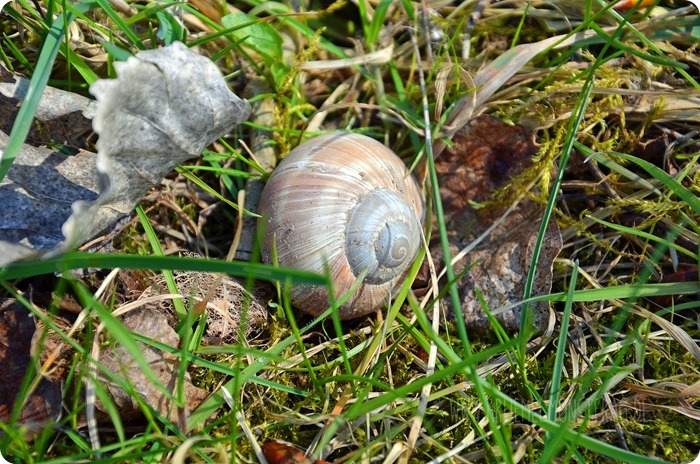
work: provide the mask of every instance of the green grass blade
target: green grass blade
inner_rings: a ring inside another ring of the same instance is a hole
[[[557,409],[559,402],[561,387],[561,381],[564,368],[564,360],[566,353],[569,324],[573,302],[573,295],[576,287],[576,283],[578,275],[578,263],[576,263],[573,268],[565,306],[561,318],[558,342],[552,374],[550,398],[547,413],[547,418],[553,422],[557,422]],[[557,440],[553,440],[552,434],[548,432],[545,439],[545,448],[539,462],[550,462],[556,455],[562,444]]]
[[[696,214],[700,214],[700,199],[689,190],[670,175],[658,167],[647,161],[627,154],[619,153],[616,155],[639,166],[669,189],[685,202]],[[594,157],[602,156],[595,154]]]
[[[72,252],[45,259],[16,263],[4,268],[0,268],[0,280],[10,280],[52,273],[62,273],[73,269],[90,268],[105,268],[146,269],[150,270],[161,269],[227,273],[234,276],[271,281],[279,280],[284,281],[288,279],[292,282],[299,284],[320,285],[328,285],[328,278],[308,272],[291,269],[282,269],[262,264],[245,262],[230,262],[215,260],[164,256],[160,257],[153,256],[149,257],[119,254],[100,254],[80,252]]]
[[[112,7],[107,0],[94,0],[106,15],[115,23],[116,27],[123,32],[125,36],[129,39],[134,46],[141,50],[146,50],[147,48],[138,36]]]
[[[150,245],[155,255],[160,257],[164,256],[159,240],[152,226],[141,205],[137,205],[135,209]],[[172,294],[178,294],[180,293],[171,270],[164,269],[162,271],[168,290]],[[180,321],[185,320],[188,312],[182,299],[178,298],[172,299],[173,306],[177,314]]]
[[[662,237],[657,236],[653,234],[617,224],[602,220],[592,216],[586,216],[590,219],[611,229],[627,234],[640,237],[648,240],[654,242],[664,245],[665,247],[674,249],[680,253],[685,255],[691,258],[698,259],[698,254],[684,248]]]

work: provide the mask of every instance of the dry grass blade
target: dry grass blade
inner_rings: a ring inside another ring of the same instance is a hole
[[[391,60],[394,49],[394,45],[392,42],[390,45],[379,50],[354,57],[334,60],[312,61],[304,63],[299,68],[305,71],[323,71],[373,64],[386,64]]]
[[[433,386],[429,383],[424,386],[421,390],[419,404],[412,422],[407,442],[407,452],[403,454],[399,462],[403,464],[408,463],[411,453],[415,449],[418,438],[422,428],[425,414],[429,400],[429,396]],[[422,70],[419,66],[418,72],[422,96],[424,123],[428,127],[432,126],[429,118],[428,101],[425,83],[425,78]],[[426,370],[426,376],[431,377],[435,371],[438,350],[435,342],[431,340],[429,348],[428,359]],[[439,301],[434,302],[432,316],[433,324],[432,326],[434,333],[439,334],[440,330],[439,323]],[[419,60],[421,55],[413,30],[411,30],[412,40],[415,52]],[[432,152],[432,141],[428,131],[426,138],[426,149],[429,153]],[[431,281],[435,289],[436,282],[434,268],[431,273]]]
[[[652,321],[660,327],[670,336],[682,346],[698,361],[700,361],[700,347],[693,338],[686,331],[664,318],[644,308],[637,305],[632,305],[632,311],[641,316]],[[624,308],[628,306],[622,302],[617,302],[620,308]]]
[[[631,392],[646,395],[655,398],[660,398],[675,399],[696,397],[700,398],[700,381],[690,385],[683,384],[678,382],[669,382],[663,381],[657,383],[652,387],[642,385],[630,384],[625,385]],[[676,389],[676,391],[669,391],[668,388]]]

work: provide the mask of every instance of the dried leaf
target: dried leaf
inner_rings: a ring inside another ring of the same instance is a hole
[[[261,328],[266,321],[267,313],[265,306],[247,292],[244,286],[231,277],[223,276],[220,280],[220,275],[211,273],[187,272],[174,272],[174,278],[180,294],[184,295],[183,302],[187,308],[204,301],[207,314],[207,325],[202,340],[202,345],[211,345],[234,344],[238,339],[240,330],[245,337]],[[174,327],[178,322],[171,300],[163,300],[148,306],[156,307],[168,315],[170,323]],[[144,291],[141,298],[147,297],[167,292],[167,287],[162,276],[154,281],[153,285]],[[241,326],[241,319],[246,323]],[[189,299],[194,298],[194,303]]]
[[[3,217],[0,227],[0,246],[10,251],[0,256],[0,266],[47,252],[60,252],[78,245],[108,228],[119,219],[129,213],[146,192],[176,166],[186,160],[199,155],[205,147],[249,116],[251,106],[230,91],[216,66],[207,58],[197,54],[180,43],[176,42],[162,49],[142,51],[125,62],[115,63],[118,79],[97,81],[90,89],[97,99],[97,110],[92,122],[94,129],[99,135],[96,163],[86,158],[66,157],[57,153],[45,151],[27,154],[32,149],[25,145],[0,187],[6,209],[24,213],[24,217]],[[39,210],[56,219],[51,222],[43,222],[44,215],[35,215]],[[67,207],[72,201],[73,216],[67,217]],[[100,196],[95,200],[96,183],[100,188]],[[67,218],[61,228],[55,224]],[[54,210],[46,208],[53,202]],[[60,229],[66,239],[61,241]],[[7,140],[3,135],[0,146]]]
[[[100,362],[111,372],[127,380],[143,400],[165,417],[169,418],[175,424],[183,423],[189,411],[193,410],[210,394],[206,391],[193,385],[186,373],[183,385],[184,390],[185,404],[182,409],[172,402],[160,387],[153,384],[127,349],[116,341],[113,345],[101,351]],[[169,346],[177,347],[179,343],[179,336],[170,326],[165,314],[145,308],[141,308],[122,316],[122,322],[128,330]],[[164,389],[172,395],[176,395],[179,374],[180,360],[177,356],[143,343],[137,342],[146,361]],[[106,386],[120,412],[121,418],[130,419],[140,417],[142,412],[138,402],[125,391],[104,376],[99,380]],[[103,410],[103,406],[98,402],[97,407]]]
[[[301,451],[294,447],[286,444],[271,441],[263,444],[261,448],[266,459],[271,464],[328,464],[327,461],[319,460],[312,461],[304,455]]]
[[[176,166],[190,158],[198,156],[205,147],[250,116],[250,105],[229,90],[218,69],[208,58],[198,55],[179,42],[175,43],[162,49],[142,51],[125,62],[115,63],[118,79],[96,81],[89,90],[98,100],[98,110],[93,122],[94,129],[100,136],[98,143],[97,169],[102,192],[98,200],[92,203],[81,201],[73,205],[74,214],[62,228],[69,246],[80,243],[101,231],[132,210],[135,203],[154,185]]]
[[[532,165],[532,157],[536,152],[531,135],[523,126],[509,126],[491,115],[471,119],[453,138],[453,146],[445,151],[436,161],[440,191],[445,210],[446,223],[454,251],[462,249],[488,230],[504,213],[509,205],[494,202],[493,192],[509,185],[512,180]],[[469,329],[474,332],[487,332],[491,326],[476,291],[481,293],[489,310],[493,312],[505,305],[522,301],[525,283],[541,221],[543,206],[525,197],[506,218],[491,231],[487,238],[455,265],[455,272],[460,273],[469,269],[458,283],[462,302],[462,312]],[[547,294],[551,288],[551,265],[563,245],[557,224],[552,220],[546,234],[544,247],[540,255],[532,296]],[[498,319],[507,331],[519,331],[521,306],[497,314]],[[535,328],[543,330],[549,320],[549,311],[547,303],[533,304]],[[439,259],[441,255],[440,246],[434,246],[433,253]]]
[[[689,123],[695,122],[696,123],[700,122],[700,97],[696,94],[685,94],[679,91],[674,93],[668,92],[651,92],[634,94],[626,97],[624,107],[620,109],[625,113],[628,124],[637,122],[641,123],[647,120],[650,114],[654,114],[654,121],[657,123],[679,121],[685,121]]]
[[[632,393],[651,397],[656,399],[665,398],[669,399],[688,398],[696,397],[700,398],[700,380],[691,385],[687,385],[679,382],[659,382],[653,387],[629,383],[623,383],[624,387],[628,389]],[[677,391],[672,391],[665,388],[672,388]]]
[[[23,305],[12,299],[0,300],[0,376],[2,380],[0,384],[0,421],[8,425],[28,369],[32,368],[30,350],[35,329],[34,321],[31,315]],[[16,425],[22,427],[26,427],[25,438],[30,439],[59,417],[62,405],[61,383],[42,379],[35,390],[31,392],[23,401]]]

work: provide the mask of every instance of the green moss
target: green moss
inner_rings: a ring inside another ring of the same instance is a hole
[[[124,253],[138,255],[146,255],[151,253],[152,249],[146,238],[140,225],[134,224],[125,228],[114,240],[114,247]]]
[[[700,452],[700,422],[673,411],[660,410],[653,413],[643,414],[635,413],[625,414],[619,418],[619,422],[625,432],[626,438],[631,451],[647,456],[656,456],[674,462],[692,462]]]

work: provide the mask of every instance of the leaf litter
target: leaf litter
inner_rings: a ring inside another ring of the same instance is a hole
[[[496,197],[499,190],[513,186],[518,177],[522,178],[532,166],[537,149],[532,140],[534,135],[522,126],[511,126],[492,116],[480,116],[472,119],[454,135],[451,146],[444,151],[435,163],[446,222],[454,255],[469,245],[470,250],[466,257],[454,263],[456,275],[464,275],[457,283],[461,296],[461,308],[466,326],[475,334],[485,334],[493,330],[486,310],[492,311],[521,300],[525,290],[525,280],[533,257],[534,243],[538,234],[544,206],[533,197],[520,198],[515,208],[510,208],[514,192],[500,192],[505,201]],[[540,255],[532,296],[548,295],[551,290],[553,261],[562,249],[561,236],[556,222],[551,222],[547,231],[544,250]],[[521,305],[497,314],[496,318],[509,333],[521,330]],[[533,304],[533,327],[540,332],[546,330],[550,320],[550,311],[548,302]],[[442,267],[444,260],[439,244],[430,248],[437,267]],[[452,313],[451,303],[446,297],[447,317]]]
[[[32,340],[35,333],[35,325],[34,318],[21,303],[13,299],[0,299],[0,376],[4,379],[0,383],[0,422],[22,429],[23,439],[31,440],[38,434],[58,420],[62,411],[62,387],[59,381],[41,377],[32,354]],[[26,383],[25,379],[30,379],[31,383]]]
[[[175,166],[200,153],[211,142],[248,117],[250,106],[231,92],[210,60],[194,53],[179,42],[163,49],[141,52],[124,63],[116,63],[118,80],[98,81],[90,88],[98,103],[71,93],[48,88],[35,118],[46,128],[57,127],[78,113],[90,118],[98,135],[97,155],[83,150],[72,156],[26,143],[0,187],[9,215],[2,216],[2,265],[68,249],[106,230],[120,218],[131,213],[134,205]],[[187,413],[196,407],[209,393],[191,384],[188,373],[181,379],[179,356],[137,341],[152,375],[147,375],[128,347],[113,340],[97,354],[105,370],[130,385],[128,392],[103,373],[96,379],[104,385],[124,420],[142,416],[142,401],[175,424],[184,424]],[[176,280],[185,296],[202,303],[206,293],[207,326],[203,341],[208,344],[232,343],[258,329],[266,314],[264,308],[234,279],[198,273],[179,273]],[[173,328],[178,322],[169,306],[151,304],[122,316],[121,322],[129,331],[174,349],[179,346],[179,337]],[[2,355],[10,359],[23,349],[22,355],[15,358],[18,364],[7,363],[8,369],[23,370],[28,362],[30,342],[35,333],[33,324],[25,330],[7,330]],[[60,378],[66,371],[60,364],[70,355],[70,348],[50,331],[38,358],[56,364],[54,374]],[[35,395],[23,410],[19,420],[35,432],[52,418],[48,417],[29,422],[37,413],[33,405],[43,397]],[[11,108],[26,81],[16,76],[14,87],[3,86],[3,109]],[[46,415],[60,412],[60,391],[44,392],[50,383],[43,381],[38,393],[59,402],[45,408]],[[22,386],[22,378],[8,373],[8,389]],[[144,296],[144,304],[152,299],[160,283],[157,279]],[[68,133],[50,133],[50,141],[71,141]],[[179,386],[185,389],[183,405],[172,400]],[[13,404],[6,404],[2,412],[3,420],[8,421]],[[17,313],[7,310],[7,324],[19,324],[12,316]],[[6,398],[12,399],[17,395],[8,390]],[[97,408],[106,411],[102,402],[97,400]],[[8,136],[0,133],[4,144]],[[37,144],[50,142],[32,139]]]
[[[7,204],[8,209],[20,212],[21,218],[4,218],[0,228],[8,238],[0,243],[5,248],[18,251],[18,256],[2,254],[0,265],[7,265],[24,257],[36,257],[46,252],[57,253],[80,245],[104,231],[121,218],[131,213],[135,204],[169,172],[186,160],[198,156],[205,147],[249,116],[251,107],[229,90],[218,69],[209,59],[193,52],[177,41],[167,48],[138,52],[137,57],[115,63],[118,79],[98,81],[90,88],[98,103],[92,122],[95,131],[99,136],[96,156],[69,157],[46,150],[27,149],[20,154],[0,186],[3,193],[18,197]],[[58,95],[59,108],[88,108],[87,99],[56,91],[47,95]],[[73,184],[89,186],[76,190],[59,187]],[[42,217],[58,219],[42,226]],[[51,106],[54,99],[46,97],[42,104]],[[94,197],[94,184],[99,185],[99,197]],[[26,222],[28,218],[37,218],[39,222]],[[32,166],[43,166],[43,172]],[[47,118],[52,121],[55,116],[51,114]],[[48,158],[52,163],[44,167]],[[56,194],[58,201],[51,202]],[[50,200],[44,205],[43,198]]]

